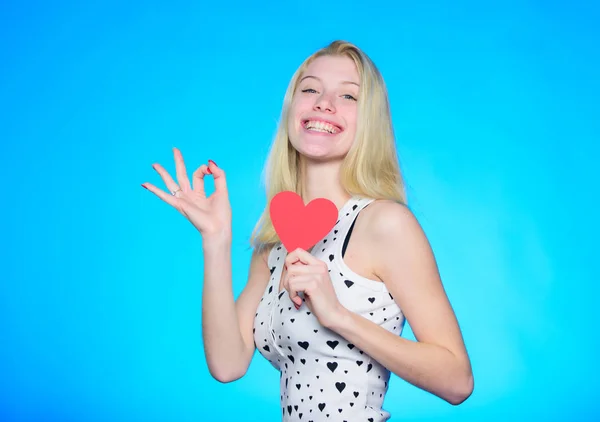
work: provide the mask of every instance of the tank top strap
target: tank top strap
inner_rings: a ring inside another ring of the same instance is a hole
[[[367,206],[372,203],[375,199],[371,198],[367,198],[358,196],[354,196],[340,211],[338,223],[336,223],[336,227],[341,235],[345,236],[350,228],[351,227],[361,211]],[[344,233],[341,233],[343,229]]]

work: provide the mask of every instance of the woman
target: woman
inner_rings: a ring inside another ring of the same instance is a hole
[[[350,43],[337,41],[307,58],[294,75],[286,92],[279,129],[268,160],[267,199],[282,191],[297,191],[306,203],[316,198],[329,198],[339,209],[339,219],[332,231],[309,251],[287,251],[279,241],[266,208],[253,234],[253,253],[246,287],[234,303],[232,291],[230,254],[231,236],[231,215],[224,171],[213,162],[200,166],[193,175],[193,187],[189,184],[181,152],[175,149],[178,185],[160,165],[155,165],[172,196],[149,184],[143,185],[184,214],[201,233],[204,253],[203,334],[206,357],[210,373],[221,382],[232,382],[245,374],[256,349],[280,371],[282,420],[385,421],[391,416],[382,406],[391,371],[408,382],[456,405],[467,399],[474,388],[471,366],[456,319],[441,282],[434,257],[421,227],[406,205],[403,183],[396,155],[386,88],[377,68],[363,52]],[[206,198],[202,179],[210,173],[215,179],[215,193]],[[400,338],[405,319],[409,321],[417,342]]]

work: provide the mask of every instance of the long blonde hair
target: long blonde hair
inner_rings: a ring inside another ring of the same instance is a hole
[[[348,194],[377,199],[388,199],[406,204],[406,192],[397,155],[387,92],[382,76],[372,60],[356,46],[348,42],[338,40],[319,50],[306,59],[293,75],[286,92],[278,127],[265,167],[265,181],[267,204],[252,233],[250,243],[258,251],[263,251],[280,241],[270,219],[269,206],[271,199],[278,193],[284,191],[292,191],[302,195],[302,180],[300,173],[300,157],[289,141],[288,124],[289,111],[297,85],[308,65],[319,56],[343,56],[351,58],[356,65],[360,79],[357,123],[355,139],[341,166],[340,181],[342,186]]]

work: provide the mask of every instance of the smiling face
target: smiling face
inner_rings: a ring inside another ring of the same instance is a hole
[[[360,80],[358,72],[353,60],[345,56],[323,56],[317,58],[309,64],[301,76],[291,105],[288,121],[288,126],[290,142],[297,151],[304,156],[319,161],[343,158],[351,147],[355,136],[357,115],[359,86]]]

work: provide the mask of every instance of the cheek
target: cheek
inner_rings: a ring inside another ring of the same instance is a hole
[[[290,106],[288,117],[288,122],[291,123],[295,121],[297,117],[301,112],[301,105],[296,99]]]
[[[346,106],[343,110],[346,122],[350,125],[355,125],[357,120],[357,112],[358,112],[356,104]]]
[[[304,115],[311,110],[311,106],[305,101],[299,100],[295,100],[292,104],[289,111],[288,120],[288,130],[292,133],[299,133],[301,128],[300,125],[301,116]]]
[[[291,110],[293,110],[294,114],[302,114],[308,112],[312,110],[314,104],[314,100],[306,96],[302,96],[298,95],[292,103]]]
[[[356,129],[357,121],[357,114],[355,110],[351,110],[347,115],[346,120],[347,126],[347,130],[353,133]]]
[[[288,132],[291,135],[295,133],[297,131],[295,123],[295,116],[292,112],[292,110],[290,110],[290,113],[287,120]]]

